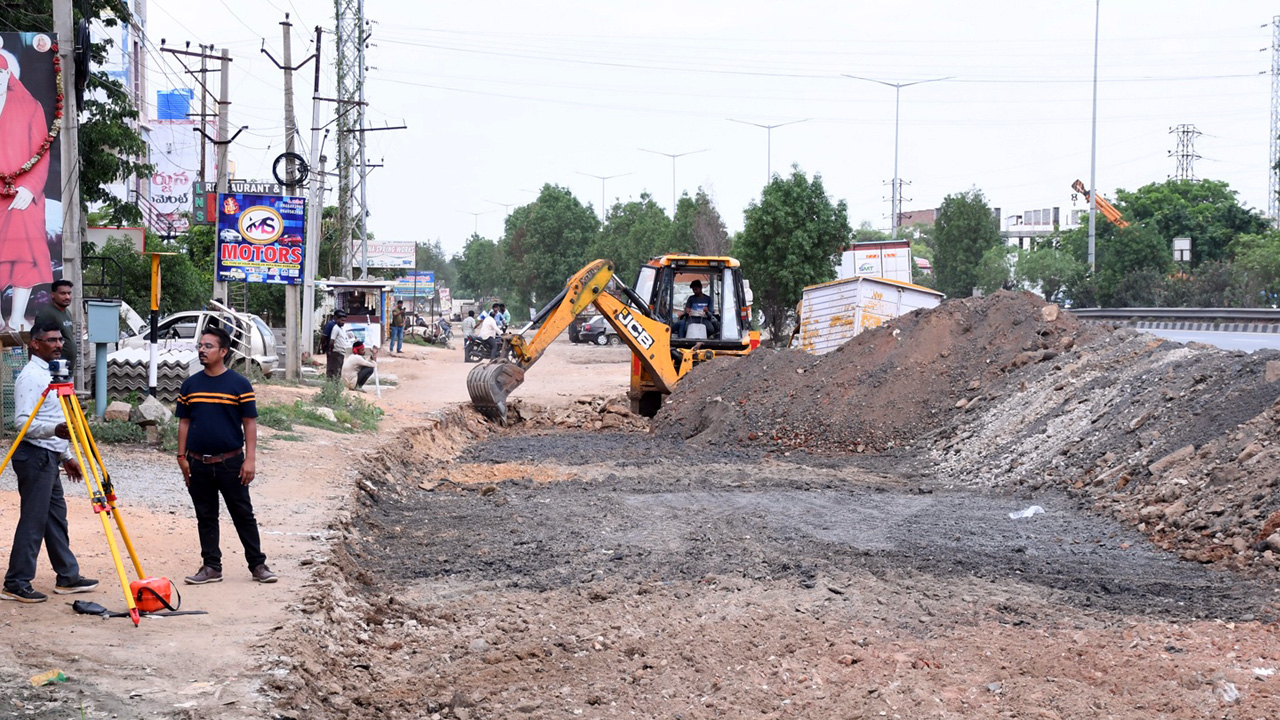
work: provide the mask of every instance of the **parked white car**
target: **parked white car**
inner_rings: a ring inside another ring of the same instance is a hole
[[[212,322],[226,327],[233,337],[232,357],[233,365],[245,354],[263,375],[269,377],[274,371],[278,362],[274,335],[270,327],[258,316],[246,313],[231,313],[214,310],[198,310],[175,313],[160,320],[158,324],[158,342],[161,349],[195,349],[197,341],[204,329]],[[136,333],[120,340],[119,348],[147,348],[150,336],[149,325],[143,325]]]

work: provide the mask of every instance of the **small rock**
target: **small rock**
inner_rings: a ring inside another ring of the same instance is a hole
[[[1060,308],[1057,304],[1051,304],[1042,307],[1041,312],[1041,317],[1044,322],[1054,322],[1059,318]]]
[[[1195,452],[1195,445],[1186,445],[1151,464],[1148,469],[1154,475],[1158,475],[1165,470],[1193,456]]]
[[[336,424],[338,421],[334,412],[331,408],[320,406],[318,406],[313,409],[317,414],[323,417],[327,421]]]
[[[165,424],[172,420],[173,414],[159,399],[149,395],[139,406],[131,409],[129,420],[141,426],[147,427]]]
[[[1251,443],[1243,449],[1237,458],[1237,462],[1242,463],[1258,455],[1263,449],[1262,445],[1257,442]]]
[[[1267,537],[1264,541],[1267,548],[1274,552],[1280,552],[1280,532],[1276,532]]]
[[[1266,383],[1273,383],[1280,380],[1280,360],[1271,360],[1266,362],[1264,378]]]
[[[114,401],[109,404],[104,414],[105,421],[129,421],[132,409],[128,402],[119,401]]]
[[[1164,508],[1163,515],[1166,520],[1173,521],[1181,517],[1187,512],[1188,507],[1184,500],[1179,500]]]

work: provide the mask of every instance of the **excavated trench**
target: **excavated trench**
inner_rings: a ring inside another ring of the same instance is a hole
[[[777,663],[792,666],[791,678],[876,669],[859,658],[915,642],[918,667],[978,661],[992,628],[1049,632],[1085,629],[1116,641],[1135,624],[1258,623],[1275,619],[1275,593],[1268,583],[1178,559],[1131,528],[1089,510],[1081,499],[1051,490],[1009,492],[949,487],[942,479],[895,472],[888,459],[708,448],[640,432],[484,430],[469,447],[457,429],[450,435],[451,458],[414,458],[412,448],[430,440],[401,438],[364,473],[360,506],[319,587],[304,603],[305,620],[289,630],[294,672],[278,686],[289,707],[308,707],[299,717],[553,717],[576,709],[590,717],[755,717],[787,709],[789,700],[748,677],[777,675]],[[850,707],[874,708],[882,700],[851,687],[790,690],[807,697],[808,717],[829,717]],[[969,690],[947,702],[959,718],[984,705]],[[931,706],[914,695],[943,692],[936,687],[899,698],[901,703]],[[1008,515],[1035,504],[1046,512],[1020,520]],[[727,669],[755,668],[744,676]]]

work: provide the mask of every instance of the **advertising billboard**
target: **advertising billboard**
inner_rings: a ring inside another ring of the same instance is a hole
[[[149,138],[151,162],[155,169],[150,179],[150,203],[155,211],[147,213],[150,227],[161,235],[181,233],[188,229],[190,221],[182,214],[190,210],[193,200],[193,185],[199,177],[200,150],[197,135],[192,131],[199,126],[195,120],[153,120]]]
[[[404,298],[416,297],[421,298],[432,298],[435,294],[435,276],[434,271],[419,271],[396,279],[395,295]]]
[[[238,281],[287,284],[299,284],[303,277],[306,205],[305,198],[236,193],[218,195],[218,214],[216,248],[217,276],[220,281]]]
[[[367,244],[367,267],[374,268],[392,268],[411,269],[415,267],[416,251],[416,243],[409,241],[383,241],[369,240]]]
[[[51,282],[62,277],[62,226],[60,141],[58,135],[63,109],[63,103],[55,34],[41,32],[0,32],[0,292],[4,292],[2,328],[28,329],[36,307],[47,302]]]

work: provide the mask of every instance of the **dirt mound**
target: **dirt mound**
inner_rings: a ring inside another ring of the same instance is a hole
[[[685,379],[655,422],[657,433],[714,443],[763,442],[789,448],[828,450],[880,451],[912,442],[971,394],[972,389],[992,385],[1024,366],[1052,360],[1078,343],[1105,333],[1031,294],[1002,292],[990,297],[950,301],[926,313],[912,313],[879,328],[862,333],[828,355],[815,356],[796,350],[760,351],[745,359],[720,359]]]
[[[946,482],[1032,490],[1063,489],[1090,497],[1100,509],[1132,522],[1162,546],[1199,561],[1275,567],[1280,564],[1280,500],[1273,489],[1280,481],[1280,448],[1272,445],[1280,428],[1280,352],[1227,352],[1201,345],[1183,346],[1129,330],[1087,325],[1030,294],[1001,293],[988,298],[951,301],[860,335],[828,355],[815,357],[797,351],[761,352],[747,359],[716,361],[686,380],[654,423],[658,433],[713,445],[847,452],[891,452],[897,465]]]

